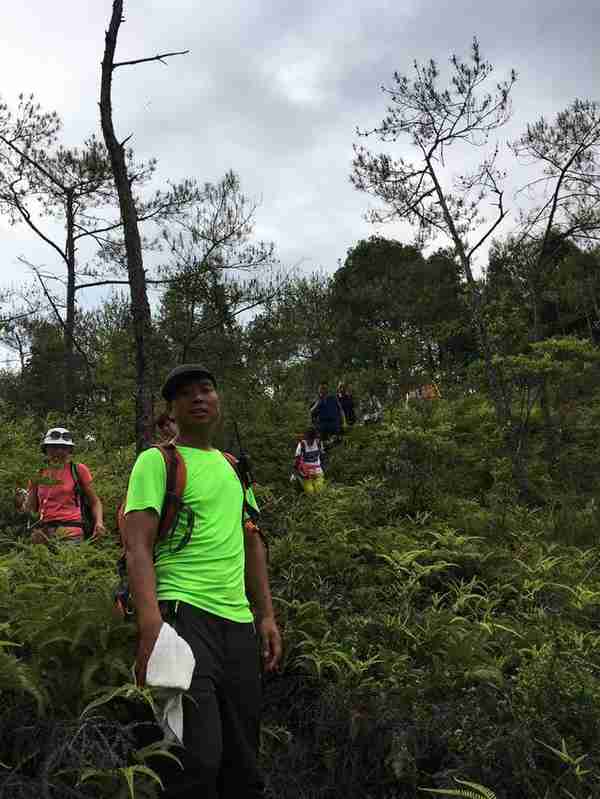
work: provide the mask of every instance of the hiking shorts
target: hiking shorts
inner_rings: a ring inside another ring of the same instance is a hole
[[[75,544],[79,544],[83,542],[83,530],[81,526],[76,526],[72,527],[65,523],[52,524],[51,522],[47,522],[36,525],[32,530],[32,543],[48,543],[52,541],[63,543]]]
[[[324,485],[324,475],[319,475],[303,479],[302,483],[302,487],[305,493],[309,495],[320,493]]]
[[[258,765],[261,704],[262,700],[260,651],[254,624],[233,622],[182,602],[159,602],[164,620],[173,626],[192,648],[196,664],[189,692],[191,699],[184,697],[183,751],[173,751],[182,760],[184,771],[169,761],[157,769],[165,784],[164,799],[258,799],[264,797],[264,786]]]

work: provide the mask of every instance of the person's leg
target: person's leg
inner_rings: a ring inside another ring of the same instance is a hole
[[[176,748],[172,751],[183,763],[184,769],[168,760],[153,763],[162,779],[165,786],[164,799],[219,799],[217,781],[222,759],[222,729],[217,687],[222,678],[224,641],[221,619],[181,602],[175,619],[167,614],[163,616],[189,644],[197,661],[188,697],[184,697],[183,749]]]
[[[227,633],[227,665],[220,700],[223,735],[223,760],[218,782],[219,788],[218,799],[261,799],[264,795],[264,784],[258,764],[262,694],[259,642],[252,623],[245,624],[225,621]]]
[[[330,422],[324,422],[321,426],[320,433],[323,444],[325,446],[329,445],[331,437],[335,436],[336,431],[336,427],[334,423]]]
[[[323,475],[319,475],[313,479],[314,484],[313,489],[313,493],[320,493],[324,486],[324,479]]]
[[[341,443],[342,441],[343,429],[341,424],[336,427],[334,434],[334,442],[336,445]]]
[[[313,488],[313,483],[312,479],[310,479],[304,478],[303,483],[303,489],[306,495],[312,495],[314,489]]]

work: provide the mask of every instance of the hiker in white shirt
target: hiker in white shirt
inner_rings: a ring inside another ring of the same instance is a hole
[[[294,472],[300,478],[303,490],[307,494],[313,494],[321,491],[324,484],[324,478],[322,464],[324,453],[323,445],[313,426],[307,430],[303,439],[298,443],[295,454]]]

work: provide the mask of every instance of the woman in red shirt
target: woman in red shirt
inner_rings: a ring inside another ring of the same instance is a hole
[[[50,539],[57,536],[72,542],[78,542],[83,539],[82,512],[81,505],[71,467],[71,460],[74,444],[71,433],[66,428],[53,428],[47,432],[42,443],[42,450],[47,457],[49,464],[42,471],[38,479],[31,481],[25,510],[40,514],[40,520],[32,532],[32,543],[45,543]],[[87,466],[83,464],[77,464],[78,479],[81,491],[88,500],[94,520],[92,539],[104,534],[103,513],[102,504],[92,485],[92,476]]]

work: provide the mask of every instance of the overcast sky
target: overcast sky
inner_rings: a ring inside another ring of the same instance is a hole
[[[121,60],[149,56],[161,51],[190,49],[190,55],[170,60],[168,67],[157,63],[117,70],[114,85],[115,124],[120,135],[134,134],[132,144],[140,158],[158,157],[160,178],[176,180],[189,176],[216,182],[229,168],[239,173],[244,191],[261,200],[256,229],[259,237],[274,241],[283,264],[302,262],[302,270],[334,270],[350,245],[375,231],[363,218],[369,200],[352,188],[348,180],[356,125],[369,128],[383,117],[384,101],[378,86],[389,82],[394,71],[409,71],[413,60],[433,57],[445,64],[451,52],[466,53],[473,35],[478,35],[483,55],[495,64],[499,80],[514,66],[520,77],[514,92],[514,118],[502,138],[513,137],[540,114],[552,115],[577,96],[600,99],[599,0],[453,0],[344,0],[222,0],[200,3],[196,0],[128,0],[116,59]],[[3,13],[0,52],[0,97],[12,105],[20,91],[34,92],[43,106],[57,110],[64,121],[64,143],[74,145],[99,128],[97,101],[104,32],[111,12],[111,0],[20,0]],[[19,254],[53,268],[52,254],[34,241],[24,227],[11,228],[0,218],[0,285],[19,277]]]

